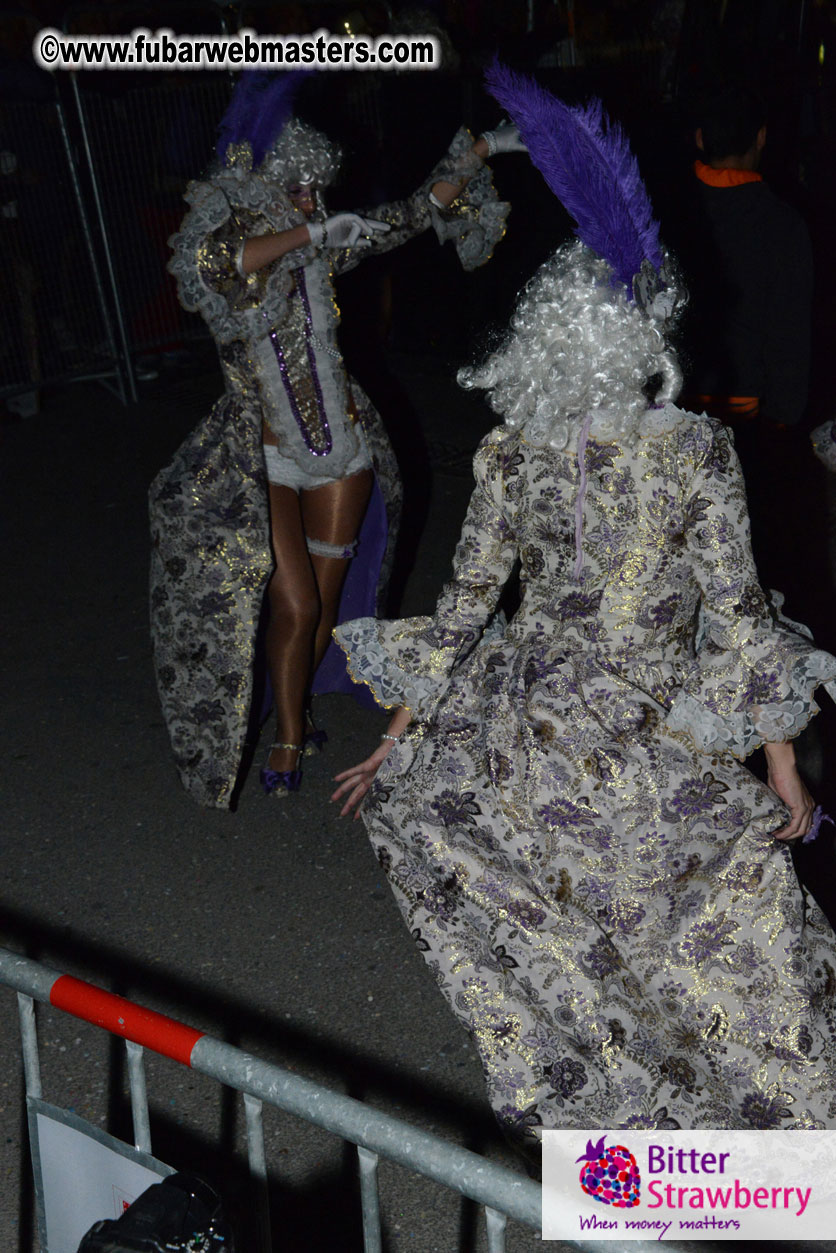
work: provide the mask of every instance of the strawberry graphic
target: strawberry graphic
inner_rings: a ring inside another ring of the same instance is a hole
[[[589,1139],[585,1154],[575,1160],[583,1163],[579,1178],[583,1191],[597,1201],[619,1208],[630,1208],[639,1204],[640,1188],[640,1172],[634,1155],[623,1145],[605,1145],[605,1135],[595,1144]]]

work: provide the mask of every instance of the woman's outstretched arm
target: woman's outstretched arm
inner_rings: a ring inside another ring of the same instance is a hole
[[[379,767],[398,738],[408,725],[411,719],[410,711],[404,707],[399,707],[393,716],[379,746],[365,761],[336,775],[334,781],[339,785],[330,798],[333,803],[344,797],[346,798],[340,811],[340,816],[346,816],[353,811],[354,819],[359,818],[359,804],[369,789]]]
[[[246,276],[270,264],[291,251],[308,246],[310,237],[307,224],[302,224],[279,232],[248,238],[244,244],[240,265],[241,272]]]

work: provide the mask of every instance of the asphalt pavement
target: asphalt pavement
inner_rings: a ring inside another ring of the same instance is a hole
[[[492,1125],[475,1051],[451,1015],[406,931],[360,824],[340,819],[328,801],[333,773],[372,749],[384,720],[346,697],[321,698],[316,711],[330,738],[325,752],[306,767],[302,792],[278,802],[260,794],[256,766],[245,781],[236,813],[202,810],[181,790],[154,689],[148,628],[146,491],[151,478],[221,390],[212,353],[197,358],[142,384],[140,404],[125,409],[100,385],[82,384],[43,394],[40,416],[2,426],[6,526],[3,547],[3,880],[0,889],[0,944],[59,970],[82,977],[519,1169]],[[400,569],[402,612],[426,611],[444,580],[470,490],[469,455],[492,419],[480,404],[457,393],[447,362],[410,358],[384,385],[413,471]],[[265,1117],[278,1250],[360,1249],[354,1163],[338,1141],[272,1111]],[[247,1224],[243,1113],[214,1083],[152,1056],[147,1066],[155,1154],[177,1168],[199,1169],[219,1186],[238,1221]],[[124,1062],[102,1032],[49,1010],[38,1014],[45,1099],[131,1140]],[[0,990],[0,1251],[26,1253],[36,1248],[30,1169],[23,1125],[21,1068],[15,997]],[[485,1248],[477,1213],[451,1194],[384,1165],[381,1184],[387,1251]],[[535,1248],[536,1235],[520,1231],[513,1249]],[[415,428],[417,407],[430,415],[428,433]]]
[[[213,357],[203,353],[143,384],[139,405],[127,408],[95,383],[45,393],[40,416],[2,426],[4,531],[2,595],[4,818],[0,943],[55,968],[99,984],[521,1171],[492,1122],[476,1052],[450,1012],[404,926],[360,824],[340,819],[328,802],[333,774],[375,745],[384,718],[344,697],[322,697],[317,712],[330,737],[326,751],[307,766],[302,791],[280,802],[263,797],[254,768],[234,813],[199,809],[179,786],[157,700],[148,633],[146,493],[149,481],[221,389]],[[469,456],[494,419],[481,401],[455,388],[453,359],[393,354],[379,385],[393,435],[410,468],[405,534],[396,588],[404,615],[430,611],[447,572],[470,491]],[[267,1111],[266,1130],[277,1252],[361,1249],[354,1161],[340,1143],[290,1117]],[[248,1223],[243,1111],[218,1085],[152,1055],[147,1067],[156,1156],[178,1168],[198,1169],[218,1185],[237,1221]],[[130,1141],[125,1062],[104,1033],[49,1010],[38,1014],[45,1098]],[[482,1216],[453,1194],[384,1163],[381,1184],[386,1253],[466,1253],[487,1248]],[[36,1251],[15,998],[0,988],[0,1253]],[[543,1248],[537,1233],[511,1228],[509,1253]]]

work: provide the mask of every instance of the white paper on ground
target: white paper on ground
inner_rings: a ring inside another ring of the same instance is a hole
[[[76,1253],[80,1242],[97,1220],[118,1218],[148,1187],[173,1173],[172,1168],[118,1140],[70,1112],[31,1097],[27,1101],[38,1213],[39,1235],[43,1253]]]

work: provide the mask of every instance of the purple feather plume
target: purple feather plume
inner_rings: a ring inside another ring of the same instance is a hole
[[[246,141],[252,145],[254,166],[258,166],[292,114],[295,95],[304,79],[314,71],[300,70],[272,74],[246,71],[241,76],[219,127],[216,151],[219,158],[223,161],[228,145]]]
[[[658,227],[636,160],[619,125],[610,123],[599,100],[592,100],[586,107],[566,105],[531,79],[517,74],[495,60],[486,73],[486,86],[516,124],[531,156],[550,188],[577,222],[576,236],[611,264],[615,278],[632,290],[632,280],[646,258],[658,270],[663,260]]]

